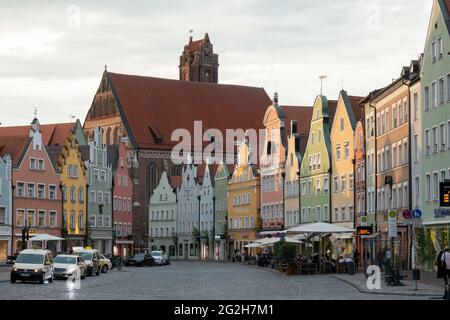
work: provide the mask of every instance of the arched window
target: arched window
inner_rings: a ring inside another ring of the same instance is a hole
[[[149,197],[153,194],[153,190],[156,188],[157,184],[157,169],[154,163],[152,163],[147,167],[146,184],[147,194],[147,198],[151,198]]]
[[[113,139],[112,144],[118,144],[118,132],[119,128],[117,125],[114,129],[113,135]]]
[[[271,155],[272,151],[272,143],[270,140],[267,145],[267,155]]]
[[[106,132],[106,137],[105,137],[106,139],[105,140],[107,145],[110,145],[111,143],[111,129],[109,126]]]

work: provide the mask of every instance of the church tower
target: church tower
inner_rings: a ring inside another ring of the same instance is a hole
[[[210,40],[207,32],[203,39],[193,41],[192,35],[189,38],[189,43],[185,46],[181,56],[180,55],[179,74],[179,80],[203,82],[218,83],[218,54],[213,53],[213,46],[210,41]]]

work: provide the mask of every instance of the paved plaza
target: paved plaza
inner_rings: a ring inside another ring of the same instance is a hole
[[[363,275],[348,276],[318,275],[288,276],[270,269],[266,269],[237,263],[223,263],[192,261],[173,261],[171,265],[162,267],[124,267],[122,271],[113,270],[99,276],[93,276],[81,281],[81,289],[69,289],[64,280],[56,280],[52,283],[39,284],[18,282],[14,284],[9,283],[9,268],[1,268],[0,275],[0,299],[4,300],[29,299],[102,299],[159,300],[166,299],[209,300],[228,299],[239,300],[243,299],[256,300],[303,300],[307,299],[360,300],[391,300],[398,299],[403,300],[418,299],[427,300],[435,295],[432,286],[420,291],[417,295],[408,290],[399,293],[399,289],[393,290],[392,294],[384,292],[385,288],[376,294],[370,293],[362,287]]]

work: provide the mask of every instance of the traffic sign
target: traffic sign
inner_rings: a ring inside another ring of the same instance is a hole
[[[404,219],[410,219],[412,218],[412,214],[410,210],[409,209],[405,209],[407,210],[404,210],[402,214]]]
[[[421,210],[416,208],[416,210],[415,208],[412,212],[412,215],[414,219],[420,219],[422,216],[422,212]]]
[[[362,226],[366,226],[367,224],[367,219],[368,221],[367,216],[362,216],[361,219],[361,224]]]
[[[397,211],[393,210],[390,210],[388,214],[388,234],[389,238],[393,238],[397,237]]]

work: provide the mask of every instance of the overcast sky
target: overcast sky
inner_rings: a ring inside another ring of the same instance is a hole
[[[336,99],[342,86],[351,95],[365,95],[372,90],[386,85],[400,74],[401,67],[417,57],[423,51],[432,0],[240,0],[214,1],[205,0],[91,1],[0,1],[0,122],[4,125],[30,124],[35,106],[42,123],[70,121],[70,115],[74,115],[83,122],[100,80],[105,64],[110,72],[146,75],[177,79],[179,56],[188,39],[190,29],[194,29],[194,38],[201,38],[207,31],[219,57],[219,82],[264,87],[270,96],[277,89],[281,105],[311,105],[320,90],[319,75],[329,75],[324,84],[324,93],[330,99]]]

